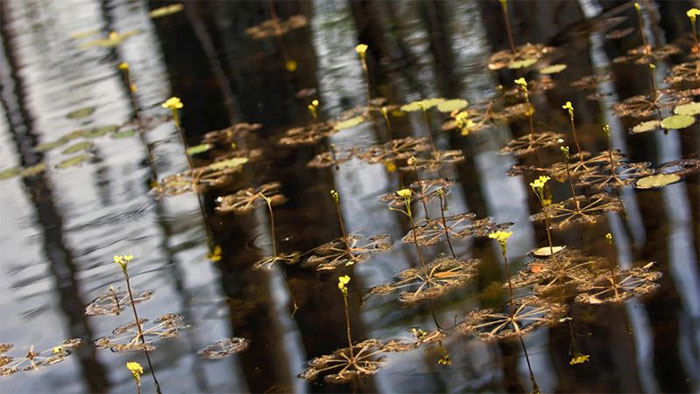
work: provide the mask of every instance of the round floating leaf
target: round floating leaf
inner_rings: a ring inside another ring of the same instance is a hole
[[[673,183],[680,181],[681,177],[675,174],[656,174],[641,178],[636,181],[635,186],[638,189],[647,189],[660,188]]]
[[[0,171],[0,180],[4,180],[9,179],[16,176],[20,174],[21,170],[21,168],[17,167],[14,167],[6,169]]]
[[[99,34],[99,30],[97,29],[93,29],[91,30],[81,31],[73,33],[70,34],[70,38],[76,40],[82,39],[94,35]]]
[[[210,150],[213,146],[212,144],[202,144],[190,147],[186,150],[187,154],[191,156],[206,152],[206,151]]]
[[[60,169],[67,168],[72,166],[76,166],[82,163],[90,158],[90,155],[86,154],[81,154],[65,160],[59,163],[59,164],[55,167]]]
[[[514,61],[508,64],[508,68],[513,69],[517,69],[526,68],[531,66],[537,62],[537,59],[522,59],[524,60],[520,60]]]
[[[149,13],[151,18],[157,18],[170,15],[181,11],[184,7],[182,3],[172,4],[154,9]]]
[[[354,127],[364,122],[365,118],[362,116],[358,116],[342,121],[341,121],[335,124],[335,129],[340,130],[342,130]]]
[[[540,69],[539,72],[542,74],[555,74],[560,72],[566,69],[568,65],[564,64],[555,64]]]
[[[409,112],[419,111],[425,109],[429,109],[436,106],[445,101],[445,98],[429,98],[431,99],[418,100],[404,105],[400,107],[400,111]]]
[[[135,136],[138,132],[136,130],[132,129],[126,129],[128,130],[124,130],[117,132],[113,133],[110,137],[114,139],[118,139],[127,138]]]
[[[456,110],[460,110],[468,106],[468,101],[461,99],[452,99],[441,102],[437,106],[437,111],[442,112],[449,113]]]
[[[94,112],[96,108],[94,107],[85,107],[87,108],[82,108],[71,112],[66,115],[66,118],[73,119],[77,119],[84,118],[90,115]]]
[[[531,252],[533,256],[538,257],[547,257],[557,253],[561,251],[567,247],[565,246],[553,246],[550,250],[550,246],[545,246],[547,247],[542,247],[534,250]]]
[[[695,123],[695,119],[693,116],[683,115],[673,115],[662,120],[661,125],[664,129],[682,129],[687,127]]]
[[[93,147],[93,143],[89,142],[81,142],[70,146],[64,150],[63,149],[62,154],[69,154],[76,153],[82,151],[87,150]]]
[[[43,152],[51,150],[64,145],[68,142],[68,140],[58,139],[60,140],[40,144],[35,147],[35,150],[39,152]]]
[[[695,115],[700,114],[700,102],[692,102],[675,107],[674,112],[675,114],[680,115],[694,116]]]
[[[238,167],[248,162],[250,160],[247,158],[234,158],[225,160],[212,163],[208,167],[209,169],[214,171],[223,169],[230,168]]]
[[[653,131],[659,129],[661,126],[661,122],[657,120],[650,120],[652,121],[648,121],[642,122],[632,128],[632,133],[641,133]]]
[[[92,130],[85,132],[83,136],[86,138],[96,138],[114,132],[120,127],[116,125],[108,125],[110,126],[105,126]]]
[[[140,30],[136,29],[122,33],[111,32],[107,38],[102,38],[98,39],[82,44],[79,48],[84,50],[93,47],[97,46],[105,48],[113,47],[121,43],[127,38],[140,33]]]
[[[47,167],[46,163],[40,163],[33,166],[23,169],[20,174],[23,177],[27,177],[36,175],[44,171]]]

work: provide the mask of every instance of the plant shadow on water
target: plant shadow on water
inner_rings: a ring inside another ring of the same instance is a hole
[[[0,134],[0,200],[3,204],[0,367],[3,391],[14,392],[427,392],[697,392],[700,386],[698,370],[700,173],[700,51],[696,22],[699,11],[682,2],[462,1],[206,1],[167,4],[87,1],[92,5],[0,1],[0,61],[3,65]]]

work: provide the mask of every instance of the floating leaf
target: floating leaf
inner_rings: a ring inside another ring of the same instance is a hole
[[[564,64],[555,64],[539,69],[540,74],[555,74],[560,72],[566,69],[568,65]]]
[[[661,126],[661,122],[657,120],[652,120],[648,121],[642,122],[632,128],[632,133],[641,133],[653,131],[659,129]]]
[[[72,33],[70,34],[70,38],[76,40],[83,39],[81,38],[86,38],[93,35],[99,34],[99,30],[97,29],[92,29],[90,30],[83,31]]]
[[[21,171],[20,176],[25,177],[33,176],[38,174],[44,171],[47,167],[46,163],[40,163],[33,166],[26,168]]]
[[[154,9],[149,12],[150,17],[154,19],[157,18],[167,16],[179,12],[184,8],[183,4],[179,3],[174,3],[176,4],[172,4]]]
[[[410,103],[404,105],[400,107],[400,110],[404,112],[410,112],[419,111],[425,109],[429,109],[436,106],[445,101],[445,99],[441,98],[429,98],[431,99],[426,99],[414,101]]]
[[[63,149],[62,154],[69,154],[76,153],[81,151],[88,150],[94,146],[94,144],[90,142],[81,142],[70,146],[64,150]]]
[[[79,337],[72,339],[67,339],[63,341],[57,346],[52,347],[42,351],[35,351],[32,345],[22,357],[16,357],[4,356],[0,357],[0,376],[9,376],[21,371],[32,371],[42,367],[53,365],[63,361],[71,354],[71,350],[80,346],[83,342]],[[3,353],[12,349],[12,344],[0,344]]]
[[[638,179],[634,186],[638,189],[645,189],[660,188],[673,183],[677,182],[681,180],[681,176],[674,174],[657,174]]]
[[[68,113],[65,118],[72,119],[77,119],[84,118],[92,114],[96,109],[96,107],[85,107],[87,108],[82,108]]]
[[[335,129],[340,130],[348,129],[356,126],[364,122],[365,118],[362,116],[358,116],[345,120],[341,121],[335,124]]]
[[[203,358],[208,359],[219,359],[227,357],[233,354],[238,353],[248,348],[249,342],[246,338],[235,337],[231,338],[227,338],[216,342],[206,347],[197,353]]]
[[[693,116],[683,115],[674,115],[669,117],[665,118],[661,121],[661,126],[666,129],[682,129],[687,127],[695,123],[695,119]]]
[[[674,108],[674,114],[681,115],[693,116],[699,114],[700,114],[700,102],[692,102],[680,105]]]
[[[91,130],[84,132],[83,136],[86,138],[96,138],[114,132],[120,127],[116,125],[108,125],[110,126],[105,126],[97,128],[98,129]]]
[[[553,246],[551,247],[551,248],[548,246],[544,247],[538,248],[531,252],[533,256],[538,257],[547,257],[557,253],[561,251],[567,247],[565,246]]]
[[[80,45],[79,49],[88,49],[97,46],[105,48],[113,47],[119,44],[129,37],[140,33],[140,30],[136,29],[121,33],[111,32],[107,38],[102,38],[91,41]]]
[[[138,323],[141,327],[140,331],[136,321],[132,321],[117,327],[112,331],[112,335],[98,339],[94,343],[97,349],[105,349],[109,348],[114,352],[123,352],[139,350],[151,351],[155,349],[154,343],[164,338],[170,338],[179,335],[180,330],[187,327],[183,322],[183,317],[175,313],[170,313],[161,316],[151,323],[148,319],[140,319]]]
[[[468,106],[468,101],[461,99],[451,99],[439,103],[437,106],[437,111],[442,112],[449,113],[455,111],[460,110]]]
[[[16,176],[20,174],[22,168],[18,167],[11,167],[0,171],[0,180],[4,180],[9,179]]]
[[[138,132],[134,129],[126,129],[128,130],[124,130],[113,133],[110,137],[114,139],[118,139],[127,138],[135,136]]]
[[[244,32],[253,39],[258,40],[273,36],[277,36],[278,37],[288,33],[289,31],[303,27],[307,24],[307,18],[302,15],[293,15],[286,20],[282,20],[277,18],[264,21],[260,25],[251,27]]]
[[[383,347],[379,340],[373,339],[369,339],[352,345],[352,349],[348,348],[338,349],[331,354],[319,356],[312,359],[308,362],[309,367],[298,376],[309,381],[313,381],[322,373],[326,373],[324,380],[328,383],[340,384],[341,383],[347,383],[356,378],[361,378],[364,376],[375,374],[384,363],[383,358],[376,356],[383,352]]]
[[[191,156],[206,152],[206,151],[210,150],[213,146],[212,144],[204,143],[206,144],[202,144],[190,147],[186,150],[187,154]]]
[[[235,157],[237,158],[233,158],[212,163],[206,167],[213,171],[221,170],[231,168],[239,167],[248,162],[250,160],[247,158],[241,158]]]
[[[86,154],[81,154],[65,160],[56,165],[56,168],[61,169],[79,165],[90,158],[90,155]]]
[[[537,59],[525,59],[521,60],[517,60],[513,61],[508,64],[508,68],[513,69],[518,69],[530,67],[538,61]]]

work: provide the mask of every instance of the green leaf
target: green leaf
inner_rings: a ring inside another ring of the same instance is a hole
[[[21,168],[17,167],[11,167],[0,171],[0,180],[6,180],[16,176],[20,174],[21,170]]]
[[[646,189],[659,188],[680,181],[681,177],[675,174],[655,174],[657,175],[652,175],[641,178],[636,181],[635,186],[638,189]]]
[[[206,151],[210,150],[213,146],[212,144],[202,144],[190,147],[186,150],[187,154],[191,156],[206,152]]]
[[[683,115],[673,115],[662,120],[661,125],[664,129],[682,129],[687,127],[695,123],[695,119],[693,116]]]
[[[683,104],[675,107],[674,112],[675,114],[680,115],[694,116],[695,115],[700,114],[700,103],[696,102],[690,102],[692,103]]]
[[[96,109],[96,107],[85,107],[87,108],[82,108],[68,113],[65,118],[72,119],[77,119],[84,118],[92,114]]]
[[[632,133],[641,133],[653,131],[659,129],[661,126],[661,122],[657,120],[653,120],[649,121],[641,122],[632,128]]]
[[[362,116],[356,116],[346,120],[340,121],[334,125],[335,129],[340,130],[348,129],[356,126],[364,122],[365,118]]]
[[[441,102],[437,106],[437,110],[440,112],[449,113],[456,110],[460,110],[468,106],[468,101],[461,99],[452,99]]]
[[[150,11],[150,17],[154,19],[157,18],[170,15],[179,12],[184,8],[183,4],[179,3],[173,4],[157,8]]]
[[[23,169],[20,174],[23,177],[27,177],[36,175],[42,172],[46,169],[47,165],[45,165],[47,164],[42,162],[33,166]]]
[[[124,130],[113,133],[110,137],[114,139],[118,139],[127,138],[135,136],[138,132],[134,129],[126,129],[128,130]]]
[[[62,154],[69,154],[76,153],[82,151],[87,150],[93,147],[94,145],[93,143],[85,141],[86,142],[80,142],[70,146],[62,151]]]
[[[568,65],[564,64],[555,64],[539,69],[540,74],[555,74],[560,72],[566,69]]]
[[[96,138],[114,132],[120,127],[116,125],[108,125],[110,126],[105,126],[85,132],[84,135],[85,138]]]
[[[524,60],[519,60],[509,63],[508,68],[513,69],[517,69],[526,68],[531,66],[537,62],[537,59],[522,59]]]
[[[59,140],[40,144],[35,147],[35,150],[39,152],[45,152],[56,148],[66,144],[69,140],[63,140],[59,139]]]
[[[404,105],[400,107],[400,111],[409,112],[419,111],[425,109],[429,109],[436,106],[445,101],[445,98],[429,98],[431,99],[418,100]]]
[[[239,167],[248,162],[250,160],[247,158],[233,158],[231,159],[225,160],[212,163],[208,167],[209,169],[214,171],[223,169]]]
[[[56,168],[61,169],[67,168],[72,166],[76,166],[86,161],[90,158],[90,155],[86,154],[81,154],[65,160],[56,165]]]

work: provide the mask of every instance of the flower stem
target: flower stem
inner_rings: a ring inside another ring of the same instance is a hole
[[[353,361],[354,359],[354,353],[352,341],[351,336],[350,317],[349,312],[349,308],[347,296],[345,292],[343,294],[344,307],[346,320],[346,330],[348,343],[349,347],[350,357]]]
[[[444,195],[442,192],[439,192],[438,195],[440,199],[441,217],[444,230],[449,248],[453,257],[453,258],[457,258],[452,245],[451,242],[449,232],[447,227],[446,220],[444,213],[444,208],[445,204]]]
[[[525,355],[527,364],[529,370],[530,378],[532,385],[533,393],[538,394],[540,393],[540,390],[535,378],[535,376],[532,369],[528,353],[521,335],[520,333],[518,336]]]
[[[427,202],[426,204],[424,192],[423,183],[419,175],[417,167],[415,163],[415,161],[413,161],[413,166],[414,170],[419,186],[419,198],[421,202],[424,209],[426,220],[430,220],[427,207]]]
[[[429,137],[429,139],[435,160],[437,161],[439,160],[439,156],[435,145],[432,133],[431,123],[430,120],[430,116],[427,108],[422,108],[422,110],[426,124],[427,128],[427,132]]]
[[[514,316],[514,311],[515,313],[514,304],[514,300],[513,289],[511,281],[511,278],[505,245],[501,245],[503,256],[507,279],[509,290],[509,295],[510,299],[509,308],[511,320]]]
[[[502,0],[501,2],[503,13],[505,24],[506,24],[507,34],[508,39],[510,48],[512,53],[516,55],[516,50],[513,38],[512,31],[509,19],[509,14],[507,6],[507,2],[506,0]]]

